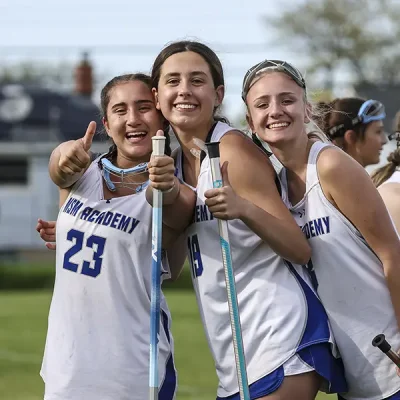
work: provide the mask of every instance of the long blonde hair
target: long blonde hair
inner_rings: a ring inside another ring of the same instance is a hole
[[[394,125],[394,131],[396,135],[397,148],[387,157],[388,163],[382,167],[381,167],[374,171],[371,177],[376,187],[378,187],[383,183],[389,179],[400,165],[400,110],[396,115]]]

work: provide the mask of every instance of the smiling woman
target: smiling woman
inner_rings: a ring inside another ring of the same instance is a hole
[[[157,90],[153,89],[156,96],[157,107],[161,110],[164,116],[169,122],[179,140],[187,136],[189,130],[194,137],[201,137],[204,129],[208,132],[214,122],[215,113],[224,98],[224,78],[221,64],[210,48],[198,46],[193,42],[188,46],[188,51],[180,52],[180,46],[175,44],[164,49],[162,57],[158,56],[154,63],[152,76],[153,82],[157,82]],[[205,59],[210,60],[208,65]]]
[[[170,155],[168,128],[169,130],[169,124],[155,108],[153,95],[150,90],[150,80],[145,74],[136,74],[134,75],[126,75],[114,78],[104,87],[101,93],[101,104],[104,126],[107,133],[113,144],[108,155],[117,166],[121,168],[127,168],[132,166],[132,158],[138,163],[148,160],[148,153],[151,148],[151,144],[152,132],[156,132],[160,128],[164,130],[164,134],[167,138],[166,155]]]
[[[376,162],[380,148],[385,141],[382,126],[385,111],[379,102],[351,99],[346,111],[353,111],[350,117],[343,111],[332,111],[329,118],[328,131],[333,137],[342,139],[353,158],[335,146],[308,135],[306,125],[310,120],[312,108],[307,99],[306,86],[304,80],[296,69],[284,61],[266,60],[251,69],[250,80],[246,76],[243,83],[243,98],[247,106],[247,118],[252,131],[267,144],[283,166],[280,176],[283,200],[302,229],[312,248],[311,260],[308,264],[308,270],[328,315],[344,364],[349,391],[340,395],[349,400],[400,399],[400,381],[392,364],[385,356],[381,356],[371,344],[372,339],[383,330],[396,349],[400,348],[400,272],[398,266],[400,255],[400,243],[383,202],[367,173],[361,165]]]
[[[329,391],[343,391],[346,386],[341,373],[341,363],[332,357],[327,316],[311,287],[311,282],[304,269],[291,263],[306,263],[311,255],[306,239],[283,203],[276,184],[276,175],[266,155],[258,149],[246,135],[218,119],[216,112],[224,98],[224,76],[221,63],[216,54],[204,44],[193,41],[180,41],[167,45],[157,57],[152,67],[152,80],[157,106],[170,123],[181,145],[176,154],[177,175],[197,196],[192,220],[186,227],[186,240],[194,287],[202,320],[219,379],[218,400],[239,400],[238,371],[242,372],[244,362],[237,370],[224,275],[224,268],[217,219],[228,220],[233,267],[236,278],[236,287],[250,395],[252,399],[310,400],[314,398],[322,381],[330,383]],[[209,158],[198,145],[202,142],[219,142],[224,187],[214,189]],[[329,371],[321,371],[321,365],[328,366]]]
[[[149,163],[152,151],[152,138],[156,135],[167,135],[168,124],[155,106],[148,75],[140,74],[116,76],[101,91],[101,102],[104,128],[113,143],[108,153],[93,159],[90,148],[96,125],[90,122],[86,135],[80,140],[63,143],[54,150],[49,163],[50,176],[59,188],[61,206],[56,225],[56,278],[49,316],[45,353],[41,372],[45,385],[46,400],[65,399],[143,400],[148,394],[150,331],[150,313],[152,234],[152,210],[146,199],[145,188],[149,180]],[[164,297],[161,292],[160,317],[162,324],[159,334],[159,383],[159,399],[172,400],[175,396],[177,382],[173,353],[174,347],[170,329],[170,314]],[[163,226],[163,243],[162,280],[178,275],[183,265],[184,257],[171,260],[171,255],[177,257],[179,250],[174,246],[180,232]],[[180,183],[175,181],[174,168],[162,170],[168,185],[175,185],[166,197],[178,202],[184,190],[180,191]],[[160,159],[174,162],[165,154]],[[158,188],[164,191],[165,185]]]

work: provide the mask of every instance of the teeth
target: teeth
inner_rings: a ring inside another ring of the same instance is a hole
[[[190,104],[176,104],[175,107],[181,109],[193,109],[197,106]]]
[[[285,122],[281,122],[283,123],[276,123],[270,124],[269,123],[268,128],[272,129],[276,128],[285,127],[289,126],[289,123]]]
[[[136,137],[145,136],[146,134],[146,132],[135,132],[133,133],[129,133],[125,136],[128,138],[132,137]]]

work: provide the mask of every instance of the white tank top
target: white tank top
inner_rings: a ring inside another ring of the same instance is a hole
[[[394,173],[391,175],[392,176],[380,185],[381,186],[388,183],[400,183],[400,173],[399,169],[396,169]]]
[[[308,160],[306,180],[306,192],[302,200],[294,206],[289,203],[287,192],[287,182],[285,169],[281,171],[281,179],[283,186],[283,196],[297,222],[307,237],[312,248],[312,261],[318,284],[318,293],[328,314],[335,339],[344,362],[346,376],[350,391],[342,397],[351,400],[380,400],[390,396],[400,390],[400,378],[396,375],[395,366],[380,350],[372,346],[371,342],[377,334],[384,333],[395,351],[400,349],[400,335],[384,274],[382,264],[356,228],[326,198],[321,188],[317,170],[318,154],[328,145],[317,141],[311,148]]]
[[[41,374],[45,382],[45,400],[74,400],[78,399],[93,400],[142,400],[148,397],[148,383],[150,332],[151,252],[151,225],[152,211],[146,200],[144,191],[133,195],[104,200],[103,191],[103,179],[96,159],[76,184],[59,213],[57,223],[56,278],[48,321],[48,330]],[[161,323],[159,339],[159,367],[160,393],[165,393],[163,399],[173,399],[176,385],[176,378],[173,360],[173,343],[170,331],[170,315],[163,295],[161,293]]]
[[[315,331],[309,332],[307,326],[308,317],[307,298],[302,288],[302,284],[309,279],[303,267],[296,268],[274,253],[266,243],[240,220],[228,221],[233,266],[236,278],[236,283],[249,385],[278,368],[298,350],[310,344],[327,341],[330,333],[325,331],[324,338],[318,337]],[[193,222],[188,229],[188,253],[191,264],[193,282],[201,317],[210,349],[215,361],[217,374],[219,378],[218,396],[225,397],[239,391],[238,387],[226,290],[217,221],[209,211],[205,204],[204,192],[213,187],[208,155],[202,162],[196,190],[198,196]],[[213,131],[210,141],[219,141],[225,133],[234,130],[225,123],[218,122]],[[182,171],[182,153],[178,149],[177,160],[177,176],[184,181]]]

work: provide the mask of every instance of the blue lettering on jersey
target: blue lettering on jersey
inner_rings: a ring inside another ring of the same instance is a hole
[[[190,257],[189,256],[189,261],[192,268],[193,275],[194,279],[202,275],[203,271],[203,265],[200,248],[199,242],[197,233],[196,235],[191,236],[189,236],[187,240],[189,253]]]
[[[202,222],[204,221],[213,220],[214,218],[211,212],[209,211],[207,206],[205,205],[196,205],[195,210],[192,221],[192,223]]]
[[[73,197],[71,197],[68,201],[66,205],[64,206],[63,211],[73,216],[77,216],[76,215],[80,209],[82,207],[83,203],[77,199]]]
[[[120,230],[127,233],[131,234],[140,222],[139,220],[125,215],[117,212],[113,212],[109,211],[101,212],[97,210],[90,207],[86,207],[81,211],[80,216],[78,213],[81,208],[83,203],[77,199],[71,197],[65,206],[63,211],[74,216],[78,214],[80,219],[100,225],[107,226]]]
[[[312,220],[308,222],[303,226],[301,228],[304,233],[305,234],[307,239],[330,233],[330,221],[329,216],[325,216],[327,217],[318,218],[314,220]]]

